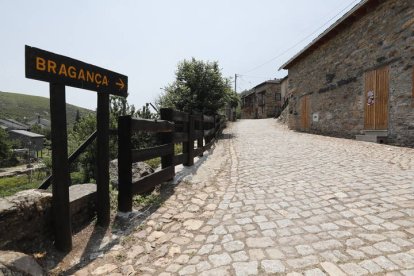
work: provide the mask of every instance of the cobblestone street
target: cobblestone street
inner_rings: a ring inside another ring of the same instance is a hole
[[[270,274],[305,275],[365,275],[369,274],[414,275],[414,150],[410,149],[295,132],[288,130],[273,119],[258,120],[242,120],[229,126],[211,154],[205,159],[195,175],[186,178],[176,186],[172,195],[141,224],[131,227],[122,241],[112,246],[107,246],[115,239],[119,239],[120,233],[105,238],[100,246],[96,248],[93,261],[77,271],[76,275],[102,274],[123,275],[266,275]]]

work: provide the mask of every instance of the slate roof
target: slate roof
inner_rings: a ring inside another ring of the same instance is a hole
[[[39,134],[24,130],[11,130],[10,132],[18,134],[24,136],[31,138],[43,138],[46,136]]]
[[[0,125],[1,125],[3,129],[12,130],[16,130],[14,129],[21,130],[27,130],[31,128],[29,126],[12,119],[0,119]]]
[[[349,11],[322,33],[303,49],[280,67],[279,70],[284,69],[288,69],[291,65],[307,55],[325,41],[335,36],[339,33],[342,28],[349,26],[350,22],[354,21],[358,19],[364,15],[369,12],[368,5],[376,5],[383,1],[375,0],[362,0]]]

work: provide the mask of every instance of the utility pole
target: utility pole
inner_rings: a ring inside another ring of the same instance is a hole
[[[234,90],[237,94],[237,79],[238,75],[236,73],[235,75],[235,81],[234,86]]]

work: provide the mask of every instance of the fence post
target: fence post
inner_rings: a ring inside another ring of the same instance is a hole
[[[186,161],[184,165],[187,166],[192,166],[194,163],[194,132],[195,128],[194,117],[193,115],[189,115],[188,130],[188,139],[186,147],[187,154],[188,156]]]
[[[171,146],[172,154],[167,155],[161,157],[161,168],[164,169],[171,166],[174,173],[175,175],[174,156],[175,155],[174,151],[173,134],[174,136],[175,128],[173,132],[169,132],[161,133],[160,138],[162,144],[171,144]],[[160,110],[160,114],[161,120],[164,120],[168,121],[173,122],[173,109],[167,108],[163,108]]]
[[[185,123],[183,121],[183,128],[182,132],[185,132],[187,135],[188,141],[186,142],[182,142],[182,153],[188,155],[189,142],[190,136],[189,138],[190,132],[190,125],[189,121]],[[183,161],[183,165],[185,166],[188,166],[187,163],[188,158],[187,158]],[[188,119],[190,119],[190,115],[191,117],[190,113]]]
[[[131,138],[131,116],[120,116],[118,119],[118,191],[119,189],[118,198],[118,211],[123,212],[128,212],[132,211],[132,160],[131,151],[132,147]]]
[[[203,136],[204,134],[204,129],[206,129],[207,128],[208,130],[211,129],[210,123],[211,125],[211,123],[207,121],[204,121],[204,113],[203,115]],[[205,144],[208,144],[210,141],[210,137],[209,135],[205,135],[204,138],[205,140]],[[206,126],[207,124],[207,127]]]
[[[72,241],[71,220],[69,200],[69,183],[70,179],[68,159],[67,142],[66,114],[65,93],[65,85],[50,83],[50,101],[51,121],[52,157],[52,209],[55,240],[55,246],[59,251],[68,252],[72,249]]]
[[[96,180],[97,184],[97,195],[96,199],[97,203],[97,223],[102,226],[107,226],[110,222],[110,209],[109,186],[109,115],[109,94],[103,93],[98,93],[97,118],[97,172]]]
[[[199,127],[199,132],[200,130],[202,134],[200,138],[197,139],[197,148],[201,148],[203,147],[204,133],[204,117],[202,113],[201,116],[199,123],[198,121]],[[203,152],[202,151],[199,155],[199,157],[201,157],[203,156]]]
[[[218,133],[219,124],[218,120],[219,116],[217,113],[214,118],[215,126],[214,134],[214,138],[217,139]]]
[[[217,122],[216,124],[217,115],[213,115],[213,119],[214,123],[213,127],[214,129],[214,133],[212,134],[213,138],[216,138],[217,130]]]

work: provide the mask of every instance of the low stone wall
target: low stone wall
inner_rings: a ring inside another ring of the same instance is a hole
[[[33,275],[38,276],[47,275],[45,272],[34,259],[34,258],[28,255],[19,252],[7,251],[0,251],[0,275],[4,275],[6,276],[10,275],[15,276],[22,276]]]
[[[32,189],[23,191],[11,196],[0,199],[0,249],[8,249],[19,250],[39,241],[47,239],[53,239],[53,228],[51,211],[52,195],[49,191]],[[82,184],[80,185],[74,185],[70,187],[70,204],[72,220],[72,227],[75,230],[90,220],[95,215],[95,208],[96,184]]]

